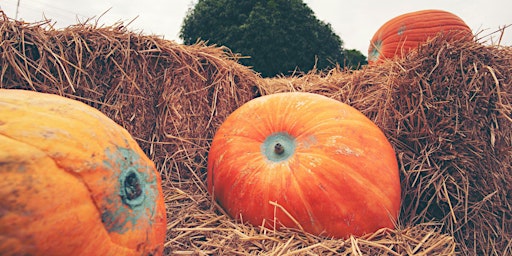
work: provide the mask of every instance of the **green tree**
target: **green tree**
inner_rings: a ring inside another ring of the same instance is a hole
[[[343,53],[344,66],[350,69],[357,69],[364,65],[368,64],[366,56],[364,55],[359,51],[354,49],[349,49],[351,50],[344,50]]]
[[[250,66],[265,77],[270,77],[279,74],[286,74],[295,70],[306,72],[314,68],[325,69],[334,67],[338,64],[342,66],[346,63],[342,40],[332,30],[331,25],[318,20],[311,9],[301,0],[199,0],[194,8],[190,9],[183,22],[180,33],[180,37],[185,44],[192,44],[200,40],[206,41],[210,44],[222,45],[243,56],[250,56],[240,60],[242,64]]]

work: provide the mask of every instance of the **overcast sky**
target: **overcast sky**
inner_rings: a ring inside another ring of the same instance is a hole
[[[334,31],[343,40],[345,49],[356,49],[367,55],[369,41],[378,28],[388,20],[403,13],[425,9],[440,9],[452,12],[462,18],[474,32],[482,36],[487,35],[507,25],[512,25],[512,0],[389,0],[385,1],[377,0],[342,1],[338,0],[303,0],[313,11],[318,19],[331,24]],[[126,23],[133,21],[128,28],[133,31],[151,35],[157,35],[181,43],[178,35],[183,19],[189,8],[193,7],[193,0],[145,0],[141,1],[125,0],[92,0],[82,1],[60,0],[0,0],[0,8],[11,18],[17,17],[27,22],[41,21],[45,17],[52,20],[57,28],[65,27],[92,18],[97,18],[108,10],[99,20],[99,24],[108,25],[121,21]],[[501,45],[512,46],[512,26],[505,30]],[[499,34],[493,37],[485,37],[488,44],[496,44]]]

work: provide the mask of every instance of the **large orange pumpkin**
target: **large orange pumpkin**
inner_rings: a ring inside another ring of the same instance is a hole
[[[0,255],[162,255],[166,229],[166,215],[159,175],[154,166],[127,131],[95,109],[77,101],[59,96],[28,91],[0,89],[0,199]]]
[[[318,94],[299,92],[288,92],[264,96],[251,100],[232,113],[219,128],[214,137],[208,156],[207,181],[209,191],[230,216],[257,226],[262,225],[271,228],[285,227],[296,228],[315,234],[340,238],[372,232],[384,227],[393,228],[393,219],[397,219],[401,198],[400,180],[395,152],[383,133],[375,124],[360,112],[346,104]]]
[[[468,26],[461,18],[454,14],[443,10],[421,10],[404,14],[396,17],[390,20],[380,27],[371,39],[368,51],[368,60],[369,64],[374,64],[379,63],[386,59],[390,59],[396,56],[403,57],[413,49],[417,48],[419,44],[427,42],[427,41],[443,32],[448,39],[453,39],[472,38],[472,31]]]

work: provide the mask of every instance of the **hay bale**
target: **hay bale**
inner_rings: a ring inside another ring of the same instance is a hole
[[[166,247],[174,255],[455,255],[456,244],[452,236],[440,233],[440,224],[434,223],[428,223],[407,227],[400,226],[396,230],[382,229],[374,233],[361,237],[351,237],[347,240],[341,239],[334,239],[311,235],[300,230],[289,229],[273,230],[262,227],[256,227],[236,222],[227,216],[217,204],[212,204],[211,198],[204,193],[190,194],[186,186],[195,186],[191,180],[187,183],[182,185],[183,189],[173,188],[167,191],[166,201],[176,217],[170,220],[168,226],[172,232],[166,243]]]
[[[396,149],[402,174],[403,199],[400,224],[412,227],[421,223],[434,221],[442,224],[442,232],[454,237],[458,245],[457,251],[467,255],[505,255],[511,253],[512,233],[512,47],[486,46],[480,43],[459,41],[448,44],[443,37],[438,37],[401,60],[387,62],[379,66],[367,67],[357,71],[345,71],[333,70],[326,74],[307,74],[300,77],[267,79],[261,90],[263,94],[285,91],[308,91],[322,94],[350,104],[368,116],[382,128]]]
[[[156,164],[165,179],[178,179],[197,174],[204,165],[209,143],[216,129],[230,112],[255,96],[257,79],[261,78],[253,71],[237,63],[237,57],[224,48],[201,45],[185,46],[153,36],[131,33],[121,24],[101,28],[90,24],[79,24],[60,30],[53,29],[47,21],[32,24],[11,20],[1,12],[0,21],[0,88],[26,89],[57,94],[82,101],[100,110],[129,131],[145,152]]]

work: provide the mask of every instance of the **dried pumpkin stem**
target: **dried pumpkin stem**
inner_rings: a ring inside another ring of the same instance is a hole
[[[274,146],[274,152],[279,155],[283,154],[284,152],[284,148],[280,143],[276,143]]]
[[[126,178],[124,182],[124,188],[126,192],[127,199],[132,200],[133,200],[139,197],[142,193],[140,182],[136,174],[134,173],[130,173]]]

